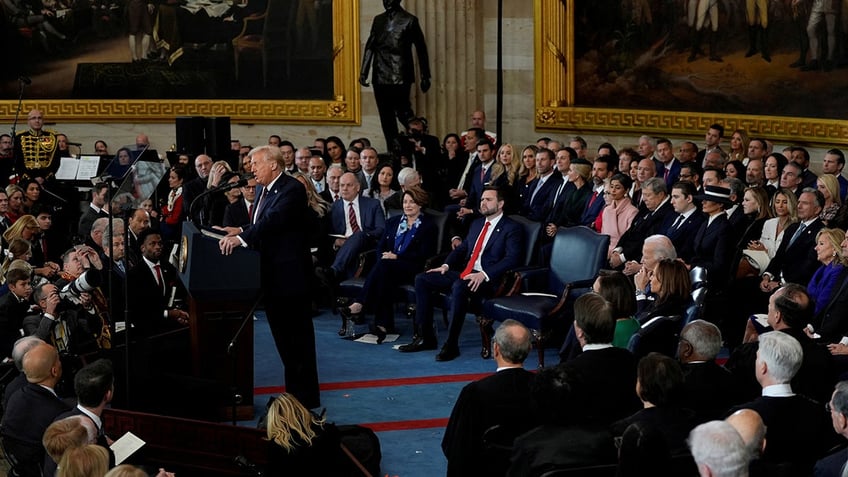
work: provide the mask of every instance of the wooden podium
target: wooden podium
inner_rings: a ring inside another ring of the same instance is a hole
[[[178,269],[179,277],[189,294],[190,326],[192,368],[194,376],[224,386],[231,390],[220,404],[220,417],[232,419],[233,394],[241,395],[241,400],[235,408],[238,420],[253,419],[254,354],[252,310],[260,296],[259,253],[245,248],[238,248],[229,256],[221,255],[217,238],[207,231],[201,231],[192,222],[183,222]]]

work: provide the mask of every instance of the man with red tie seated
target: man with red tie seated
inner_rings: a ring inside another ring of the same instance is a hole
[[[131,322],[136,335],[147,336],[188,324],[188,315],[185,311],[168,307],[173,287],[179,286],[176,271],[170,263],[161,259],[163,246],[160,233],[152,229],[145,229],[139,236],[139,241],[142,260],[127,273],[129,310],[131,310]]]
[[[341,199],[332,204],[331,213],[331,233],[339,237],[335,238],[332,245],[337,252],[332,266],[324,270],[325,278],[329,285],[334,285],[353,275],[358,257],[361,252],[375,248],[378,239],[382,236],[385,226],[385,215],[379,201],[368,197],[361,196],[359,178],[354,174],[349,172],[342,175],[339,182],[339,190]]]
[[[503,215],[504,198],[498,187],[488,186],[482,192],[479,210],[482,217],[473,222],[468,235],[450,254],[441,266],[420,274],[415,278],[416,306],[415,324],[418,329],[412,343],[399,348],[402,353],[436,349],[437,343],[433,326],[433,310],[434,294],[445,292],[450,293],[450,323],[448,337],[441,351],[436,357],[436,361],[450,361],[459,356],[458,341],[468,306],[469,298],[477,300],[492,294],[499,284],[504,273],[521,264],[525,248],[525,238],[522,226]]]

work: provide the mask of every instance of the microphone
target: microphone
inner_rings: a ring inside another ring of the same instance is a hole
[[[18,79],[20,82],[26,85],[30,85],[32,82],[32,81],[29,77],[25,76],[20,76]]]
[[[214,190],[217,192],[223,192],[231,190],[236,188],[245,187],[248,183],[249,179],[243,178],[236,182],[228,183],[219,186]]]

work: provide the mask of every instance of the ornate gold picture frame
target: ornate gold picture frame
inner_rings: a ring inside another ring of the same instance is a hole
[[[252,123],[323,123],[358,125],[361,120],[361,102],[358,76],[360,55],[359,10],[359,0],[333,0],[333,70],[334,82],[332,99],[286,100],[235,100],[231,99],[209,100],[139,100],[130,99],[114,100],[45,100],[24,98],[22,114],[25,123],[27,111],[34,107],[40,108],[51,122],[101,122],[105,121],[136,122],[154,122],[171,121],[178,116],[229,116],[233,122]],[[0,101],[0,120],[11,122],[14,118],[18,101],[10,99]]]
[[[575,80],[575,22],[574,13],[576,0],[537,0],[535,7],[535,125],[536,129],[632,134],[652,133],[673,136],[701,136],[711,123],[722,123],[728,132],[738,128],[768,139],[815,145],[848,145],[848,121],[807,117],[791,117],[701,112],[680,112],[652,110],[648,104],[645,109],[624,109],[581,107],[575,103],[575,93],[580,86]]]

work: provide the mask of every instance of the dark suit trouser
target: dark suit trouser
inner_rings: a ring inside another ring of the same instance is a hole
[[[360,253],[376,246],[373,239],[364,233],[360,231],[347,238],[341,248],[337,251],[332,267],[336,271],[338,276],[346,279],[352,277],[356,271],[357,259]]]
[[[416,264],[398,260],[387,260],[379,259],[369,274],[357,300],[360,303],[367,307],[373,308],[375,315],[375,324],[389,328],[394,328],[394,294],[397,287],[404,284],[411,283],[421,267]]]
[[[448,293],[449,319],[449,335],[444,345],[458,347],[459,338],[469,305],[469,299],[477,302],[484,296],[488,296],[492,288],[491,282],[483,282],[475,293],[468,288],[468,281],[460,279],[460,273],[455,271],[449,271],[443,274],[436,272],[418,274],[415,279],[416,305],[415,325],[420,327],[424,336],[432,335],[433,331],[433,305],[438,293],[444,292]]]
[[[320,398],[316,356],[314,330],[311,318],[310,301],[301,297],[280,297],[266,291],[266,314],[275,343],[285,369],[285,378],[286,392],[292,394],[306,407],[312,409],[320,406]]]
[[[378,109],[381,125],[388,148],[393,148],[392,142],[398,136],[398,120],[405,126],[414,115],[409,97],[410,95],[411,84],[391,85],[384,85],[374,84],[373,87],[375,99]]]

